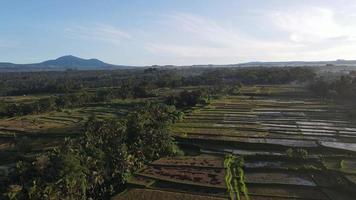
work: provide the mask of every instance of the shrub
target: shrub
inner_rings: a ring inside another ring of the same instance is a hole
[[[306,159],[308,158],[308,154],[307,150],[303,149],[294,149],[290,148],[288,149],[287,149],[286,153],[289,158],[302,159]]]

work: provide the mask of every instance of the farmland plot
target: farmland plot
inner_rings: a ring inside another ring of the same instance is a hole
[[[344,108],[324,103],[310,97],[306,98],[307,94],[303,95],[302,89],[290,87],[256,86],[251,88],[243,88],[241,96],[229,96],[212,101],[210,105],[199,109],[187,115],[184,122],[174,124],[173,130],[179,142],[199,147],[201,152],[208,154],[220,155],[222,157],[227,154],[233,154],[245,157],[246,161],[243,168],[246,185],[251,199],[265,198],[270,199],[296,198],[301,199],[335,199],[339,196],[346,199],[351,197],[352,189],[345,182],[353,182],[354,155],[356,140],[356,125],[344,116]],[[306,154],[290,153],[294,148],[295,152],[299,149],[303,149]],[[171,165],[182,166],[182,159],[176,161]],[[192,171],[195,166],[203,167],[205,165],[194,164],[189,167]],[[294,98],[292,93],[297,90],[299,97]],[[338,179],[346,184],[335,185]],[[334,188],[345,188],[344,193]],[[186,162],[185,167],[190,166]]]
[[[131,100],[114,100],[113,102],[101,103],[86,105],[79,108],[65,109],[39,114],[26,115],[19,117],[4,118],[0,119],[0,159],[1,157],[0,167],[10,163],[14,164],[19,158],[13,155],[17,153],[16,144],[20,141],[24,142],[29,156],[31,156],[39,152],[44,151],[59,145],[63,142],[65,137],[76,137],[81,132],[84,125],[90,116],[94,115],[99,119],[111,119],[119,118],[126,115],[137,105],[141,103],[139,100],[129,101]],[[6,97],[5,101],[11,101],[20,102],[32,100],[40,97],[31,96],[31,98],[27,96],[22,97]]]
[[[155,161],[136,173],[135,177],[156,180],[153,184],[146,184],[145,188],[163,192],[188,193],[228,199],[311,199],[316,200],[353,199],[356,186],[355,162],[356,158],[356,125],[344,115],[345,108],[327,104],[312,98],[303,89],[290,86],[256,86],[244,87],[241,91],[242,95],[226,97],[214,100],[208,106],[197,108],[192,112],[186,115],[184,120],[174,125],[172,129],[178,142],[183,145],[192,146],[200,150],[200,155],[171,158],[165,158]],[[234,155],[245,160],[239,170],[228,170],[226,163],[226,155]],[[144,198],[136,196],[138,200]]]

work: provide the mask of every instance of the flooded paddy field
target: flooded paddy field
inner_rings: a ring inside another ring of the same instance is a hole
[[[267,199],[280,200],[284,199],[323,200],[353,199],[356,192],[356,124],[345,115],[345,110],[351,109],[324,102],[312,97],[301,88],[292,86],[254,86],[242,88],[240,95],[223,97],[212,101],[208,106],[196,108],[185,116],[184,120],[175,124],[172,128],[178,143],[187,152],[185,156],[174,158],[163,158],[148,165],[136,173],[130,180],[128,190],[115,198],[118,199],[129,199],[134,197],[139,200],[143,198],[138,195],[143,190],[148,191],[152,196],[144,199],[155,199],[157,192],[167,195],[172,199],[258,199]]]

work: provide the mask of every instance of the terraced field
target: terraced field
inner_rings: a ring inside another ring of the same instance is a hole
[[[111,102],[97,103],[89,104],[79,108],[69,109],[42,114],[0,119],[0,175],[6,172],[9,167],[14,166],[14,163],[18,160],[17,155],[16,143],[18,139],[23,143],[25,143],[29,155],[43,151],[57,145],[64,140],[65,137],[74,137],[81,133],[83,126],[90,116],[94,115],[100,119],[108,119],[119,118],[126,115],[138,105],[145,101],[141,99],[133,100],[122,100],[118,99]],[[27,97],[7,97],[6,100],[17,101],[29,100]]]
[[[291,86],[257,86],[243,88],[239,96],[229,96],[215,100],[208,106],[195,108],[193,112],[186,115],[184,121],[175,124],[172,130],[175,134],[178,142],[187,153],[185,157],[165,158],[154,162],[137,172],[129,182],[130,188],[113,199],[163,199],[169,195],[169,199],[259,199],[312,199],[316,200],[353,199],[356,191],[356,124],[347,118],[345,111],[351,108],[332,105],[310,97],[302,88]]]

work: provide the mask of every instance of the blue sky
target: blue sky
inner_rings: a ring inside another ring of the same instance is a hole
[[[351,59],[356,59],[356,0],[348,0],[215,0],[92,0],[0,0],[0,61],[6,61],[18,63],[26,63],[37,62],[69,54],[85,58],[97,58],[110,63],[132,65],[174,64],[178,65],[199,64],[222,64],[252,61],[320,60]]]

